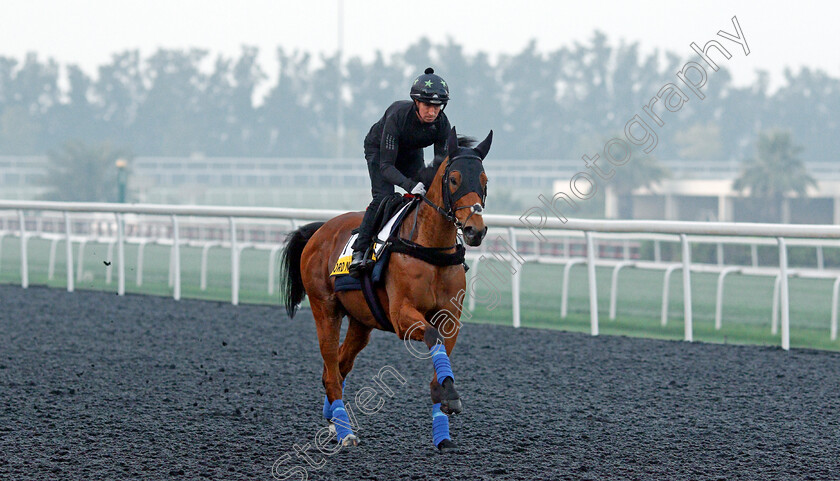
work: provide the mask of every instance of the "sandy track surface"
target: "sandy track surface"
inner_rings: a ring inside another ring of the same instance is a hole
[[[361,446],[324,456],[314,446],[322,421],[321,361],[311,312],[304,310],[292,321],[279,308],[129,295],[120,299],[114,294],[0,286],[0,479],[168,479],[271,480],[273,474],[290,479],[370,480],[425,479],[735,480],[840,479],[840,353],[661,341],[466,324],[451,360],[466,412],[451,419],[452,438],[461,446],[461,453],[440,456],[431,444],[430,361],[414,359],[392,333],[376,332],[349,377],[344,398],[355,408],[355,394],[366,386],[375,389],[384,402],[378,413],[355,410]],[[371,379],[385,367],[395,369],[407,382],[384,376],[393,396]]]

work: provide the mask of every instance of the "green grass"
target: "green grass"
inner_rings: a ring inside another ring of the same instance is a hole
[[[714,324],[717,274],[692,273],[692,311],[694,340],[721,343],[780,345],[780,335],[771,335],[772,298],[774,278],[731,274],[726,277],[721,330],[715,331]],[[599,312],[599,330],[601,334],[673,339],[684,339],[684,313],[681,270],[671,275],[668,324],[662,328],[660,321],[664,272],[626,268],[621,271],[618,284],[617,320],[609,320],[611,268],[599,267],[596,271]],[[573,266],[570,277],[568,317],[561,320],[562,266],[526,264],[521,273],[521,317],[523,326],[549,328],[590,333],[588,282],[585,265]],[[833,280],[791,278],[790,286],[791,346],[839,350],[840,342],[830,340],[831,291]],[[493,310],[478,302],[472,320],[504,324],[511,323],[510,280],[496,282],[494,289],[499,295],[500,302]],[[490,290],[488,282],[479,282],[478,298],[487,297]],[[495,279],[483,264],[479,275],[484,279]],[[498,272],[508,272],[502,266]]]
[[[727,277],[723,311],[723,327],[719,332],[714,329],[716,274],[692,273],[692,302],[695,340],[718,343],[780,345],[780,336],[770,334],[773,278],[732,274]],[[616,321],[608,320],[609,308],[611,268],[597,268],[600,334],[669,339],[684,339],[682,274],[678,270],[671,278],[668,323],[664,328],[660,324],[663,272],[625,268],[620,273]],[[560,315],[563,266],[528,264],[523,267],[521,278],[521,317],[523,326],[582,332],[590,332],[587,268],[582,265],[571,268],[568,317],[562,320]],[[832,280],[791,278],[790,283],[791,344],[795,347],[840,350],[840,342],[829,340]],[[182,278],[182,298],[231,301],[230,255],[228,249],[211,248],[208,262],[208,288],[204,291],[199,290],[201,249],[184,247],[181,251]],[[148,245],[145,250],[143,286],[135,285],[137,245],[126,245],[126,291],[130,293],[171,296],[173,291],[168,285],[169,247]],[[499,303],[491,310],[486,303],[477,302],[475,311],[467,322],[511,325],[510,275],[499,281],[491,274],[492,261],[478,267],[482,282],[477,283],[479,299],[496,292]],[[267,291],[269,252],[249,249],[244,251],[241,260],[240,302],[280,305],[279,294],[269,295]],[[58,245],[54,280],[48,280],[49,242],[32,238],[28,244],[30,285],[44,285],[56,288],[66,288],[65,251],[63,243]],[[82,280],[76,282],[76,289],[116,291],[117,273],[115,268],[110,286],[105,282],[106,260],[116,261],[116,252],[108,259],[106,245],[91,243],[86,248]],[[0,259],[0,283],[20,284],[20,246],[17,238],[5,238]],[[507,273],[506,268],[496,264],[497,272]],[[78,261],[78,248],[74,245],[74,261]]]

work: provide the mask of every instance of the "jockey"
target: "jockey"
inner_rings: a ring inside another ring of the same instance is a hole
[[[449,88],[445,81],[429,67],[424,73],[415,79],[410,90],[411,100],[396,101],[388,108],[382,118],[371,127],[364,141],[364,150],[370,177],[373,199],[366,209],[359,231],[359,235],[353,246],[353,253],[349,271],[351,276],[358,277],[366,267],[367,258],[366,254],[374,236],[372,223],[382,199],[394,192],[395,185],[414,195],[425,195],[427,186],[410,178],[424,168],[423,148],[434,144],[434,166],[440,165],[447,154],[447,141],[451,125],[443,111],[449,99]]]

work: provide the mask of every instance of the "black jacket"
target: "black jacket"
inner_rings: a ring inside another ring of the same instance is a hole
[[[435,121],[431,123],[424,123],[417,117],[413,100],[394,102],[386,111],[382,118],[372,126],[365,139],[364,144],[366,157],[371,158],[370,154],[377,153],[383,179],[408,191],[412,189],[416,182],[406,177],[401,171],[408,167],[407,163],[419,156],[422,160],[422,149],[434,144],[435,160],[442,159],[447,155],[447,141],[450,129],[449,121],[442,110]]]

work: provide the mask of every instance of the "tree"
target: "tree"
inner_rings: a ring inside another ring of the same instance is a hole
[[[66,139],[92,140],[100,137],[103,127],[100,116],[100,111],[91,99],[93,80],[76,65],[68,65],[67,70],[68,91],[67,89],[66,100],[53,108],[49,117],[45,119],[45,129],[48,136],[48,143],[47,148],[60,146]]]
[[[57,85],[58,65],[52,60],[43,63],[39,61],[36,54],[30,52],[23,63],[19,66],[16,60],[0,59],[0,144],[4,153],[11,154],[26,155],[39,153],[39,147],[43,145],[44,125],[50,117],[54,108],[58,103],[59,94]]]
[[[38,138],[41,132],[41,125],[29,113],[26,108],[20,105],[14,105],[5,108],[0,115],[0,145],[2,145],[3,153],[7,154],[24,155],[37,153],[37,144]]]
[[[372,124],[379,120],[386,108],[395,100],[407,98],[410,83],[406,81],[407,76],[397,62],[387,62],[381,52],[376,52],[375,58],[369,63],[363,62],[359,57],[353,57],[346,62],[346,75],[344,81],[345,88],[349,90],[351,101],[344,110],[345,140],[345,153],[359,152],[362,141]]]
[[[781,221],[781,206],[786,194],[793,193],[799,196],[806,195],[808,186],[816,187],[816,181],[807,171],[803,161],[799,157],[803,147],[794,144],[789,131],[772,130],[760,133],[756,147],[756,156],[745,160],[742,165],[742,170],[739,176],[733,183],[733,189],[741,193],[749,190],[749,196],[757,200],[767,202],[766,220]]]
[[[48,154],[48,172],[44,183],[52,189],[45,196],[50,200],[96,202],[113,202],[117,200],[117,171],[116,162],[118,158],[130,159],[130,155],[106,143],[94,145],[88,145],[80,141],[68,141],[59,149]]]
[[[601,156],[597,163],[602,172],[608,173],[611,169],[615,172],[610,179],[602,179],[595,175],[592,175],[618,198],[618,217],[622,219],[633,219],[634,205],[632,193],[637,189],[652,187],[670,176],[670,172],[656,157],[644,153],[641,148],[631,145],[628,154],[628,160],[622,165],[613,165],[606,159],[602,151],[597,153]],[[610,139],[623,139],[623,133],[616,132],[612,136],[600,139],[596,136],[587,136],[585,142],[590,145],[598,145],[605,147]],[[611,153],[618,158],[622,156],[621,147],[614,144],[611,148]]]
[[[256,110],[253,103],[255,92],[267,77],[256,61],[260,51],[255,47],[243,47],[240,56],[233,68],[232,75],[234,83],[230,98],[230,110],[234,120],[235,128],[233,133],[234,143],[233,149],[230,154],[236,153],[254,155],[255,147],[254,137],[257,121]]]
[[[816,159],[835,162],[836,153],[840,147],[840,136],[834,134],[840,129],[840,120],[838,120],[838,108],[840,108],[840,80],[831,77],[823,71],[803,68],[795,74],[787,68],[784,73],[786,83],[770,99],[765,120],[770,125],[778,125],[790,130],[803,147],[803,153],[809,159]]]
[[[207,77],[199,67],[207,55],[207,51],[199,49],[179,50],[160,49],[145,62],[144,81],[149,87],[143,100],[137,110],[136,119],[132,127],[137,150],[155,155],[173,154],[178,155],[189,155],[196,152],[204,152],[205,148],[201,141],[202,121],[207,103],[203,97],[203,92],[206,87]]]
[[[271,89],[258,111],[259,119],[259,129],[255,137],[265,143],[264,155],[285,157],[298,156],[317,156],[321,147],[321,127],[326,125],[319,121],[323,112],[317,112],[313,109],[310,101],[312,96],[311,87],[313,81],[310,55],[295,51],[289,54],[282,48],[277,48],[277,54],[279,65],[278,81]]]
[[[107,138],[117,142],[133,142],[136,137],[135,123],[137,119],[138,110],[146,98],[148,90],[143,79],[142,61],[138,50],[132,50],[113,55],[110,63],[99,67],[98,72],[98,79],[94,86],[95,95],[100,103],[101,117],[103,128],[99,133],[101,138]]]
[[[647,49],[643,44],[611,39],[597,30],[586,39],[552,50],[541,49],[535,39],[518,52],[496,55],[467,51],[452,39],[420,39],[400,52],[385,55],[378,51],[373,59],[350,58],[339,64],[337,53],[315,57],[305,52],[277,50],[278,70],[276,84],[270,86],[257,60],[258,49],[244,46],[238,56],[214,58],[200,49],[163,49],[143,57],[137,50],[116,53],[92,75],[73,65],[61,65],[31,53],[19,59],[0,56],[0,155],[41,155],[71,139],[128,146],[139,155],[188,155],[197,151],[212,156],[332,157],[337,152],[337,102],[343,106],[344,153],[361,156],[361,140],[391,102],[406,98],[411,80],[430,65],[451,83],[451,100],[446,113],[460,131],[482,136],[492,127],[498,137],[495,158],[536,159],[578,158],[603,144],[581,142],[596,134],[621,128],[635,113],[647,118],[641,110],[666,82],[683,85],[673,76],[685,62],[682,54]],[[678,112],[668,112],[660,101],[653,106],[665,125],[653,125],[659,137],[656,154],[660,159],[721,157],[740,160],[751,155],[756,133],[772,125],[784,126],[804,146],[803,157],[829,162],[840,148],[840,105],[840,80],[823,71],[806,68],[785,71],[784,84],[770,94],[768,73],[759,71],[753,84],[735,87],[724,65],[702,88],[706,101],[692,94]]]

